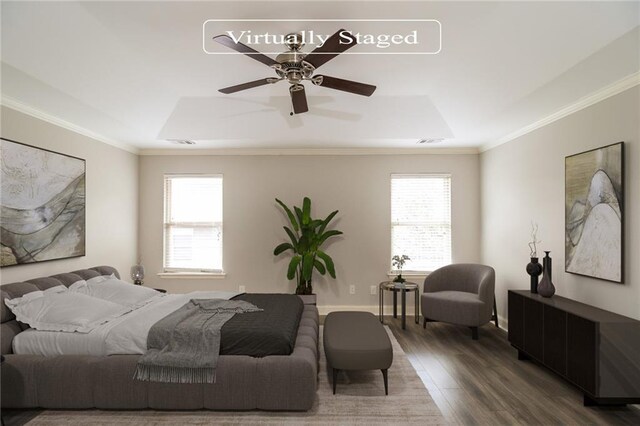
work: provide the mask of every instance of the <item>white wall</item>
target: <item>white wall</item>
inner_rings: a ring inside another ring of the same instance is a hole
[[[23,143],[86,159],[86,256],[81,257],[6,267],[0,270],[2,284],[100,265],[112,265],[127,277],[129,269],[136,260],[137,249],[138,203],[138,161],[136,155],[59,127],[8,108],[2,107],[1,113],[2,137]]]
[[[287,256],[275,258],[272,253],[275,246],[287,239],[282,227],[287,222],[274,200],[276,196],[288,204],[300,204],[304,195],[312,198],[313,215],[323,217],[336,209],[340,210],[334,226],[344,232],[344,236],[335,238],[327,250],[336,263],[337,280],[322,279],[316,274],[313,284],[320,305],[377,306],[377,296],[370,295],[370,286],[387,279],[390,263],[390,173],[448,172],[452,174],[452,196],[453,258],[454,262],[477,262],[479,258],[479,157],[474,155],[325,156],[140,156],[140,251],[148,271],[147,285],[166,288],[171,292],[185,292],[200,289],[236,290],[243,284],[249,292],[294,292],[294,283],[286,280]],[[162,270],[163,240],[163,177],[164,173],[222,173],[224,178],[224,268],[227,274],[226,279],[212,280],[162,279],[154,275]],[[356,295],[350,295],[347,288],[351,284],[356,285]]]
[[[519,138],[483,153],[481,157],[482,207],[482,238],[481,253],[482,261],[496,268],[498,308],[501,316],[507,315],[507,289],[529,289],[529,277],[524,270],[529,261],[530,220],[539,223],[539,237],[542,241],[537,254],[542,257],[542,250],[550,250],[553,261],[553,278],[557,294],[640,320],[640,109],[640,88],[637,86],[624,92]],[[564,272],[564,157],[620,141],[625,141],[625,256],[624,285],[571,274]]]

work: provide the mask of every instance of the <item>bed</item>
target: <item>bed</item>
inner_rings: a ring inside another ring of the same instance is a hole
[[[146,341],[140,337],[139,328],[186,302],[193,296],[201,297],[207,295],[170,295],[93,330],[90,338],[75,333],[37,332],[18,322],[4,303],[5,298],[15,298],[36,290],[44,290],[61,284],[68,286],[81,279],[88,279],[101,275],[120,275],[113,267],[103,266],[1,286],[1,349],[6,361],[2,365],[2,408],[117,409],[139,409],[292,410],[308,410],[312,405],[316,395],[318,363],[318,313],[315,306],[304,305],[295,329],[285,318],[279,318],[283,309],[276,306],[265,310],[264,315],[271,316],[267,322],[238,314],[224,326],[215,384],[178,384],[133,381],[137,361],[146,346]],[[271,295],[243,294],[232,297],[264,307],[276,303]],[[282,324],[275,327],[267,324]],[[39,333],[38,339],[32,338]]]

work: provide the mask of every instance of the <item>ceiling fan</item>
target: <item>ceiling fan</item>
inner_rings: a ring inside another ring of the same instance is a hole
[[[308,108],[305,89],[301,81],[310,81],[315,85],[365,96],[370,96],[376,91],[376,86],[324,75],[313,75],[316,69],[358,43],[352,36],[346,43],[339,35],[346,30],[340,30],[331,36],[320,46],[305,55],[301,50],[304,45],[302,35],[298,33],[289,34],[285,37],[286,45],[289,50],[278,55],[275,60],[239,42],[234,41],[230,36],[224,34],[213,37],[215,41],[238,52],[246,55],[274,69],[278,77],[270,77],[220,89],[220,93],[229,94],[252,88],[275,83],[285,80],[290,84],[289,90],[292,102],[293,111],[291,115],[307,112]]]

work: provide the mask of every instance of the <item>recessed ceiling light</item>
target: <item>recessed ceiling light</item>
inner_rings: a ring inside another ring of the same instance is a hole
[[[186,145],[195,145],[196,143],[196,142],[191,140],[173,139],[168,139],[166,140],[175,144]]]
[[[424,138],[426,139],[421,139],[416,142],[419,144],[430,144],[439,143],[444,141],[444,138]]]

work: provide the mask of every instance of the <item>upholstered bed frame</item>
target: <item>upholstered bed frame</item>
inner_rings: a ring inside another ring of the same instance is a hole
[[[232,355],[220,355],[215,384],[174,384],[139,382],[132,379],[139,355],[115,355],[103,357],[70,355],[51,357],[12,354],[12,339],[25,329],[25,325],[18,322],[4,303],[4,298],[15,298],[32,291],[41,290],[62,284],[68,286],[80,279],[87,279],[100,275],[120,274],[113,268],[106,265],[17,283],[1,285],[1,351],[5,358],[1,368],[1,408],[31,408],[38,407],[56,409],[202,409],[227,410],[309,410],[316,396],[318,364],[318,312],[315,306],[305,305],[300,324],[293,353],[288,356],[268,356],[261,358]]]

